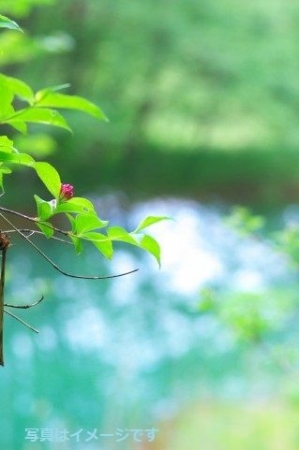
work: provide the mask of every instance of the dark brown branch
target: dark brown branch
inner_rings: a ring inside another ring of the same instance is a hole
[[[0,363],[3,367],[4,363],[3,348],[3,327],[4,323],[3,319],[4,311],[4,297],[5,275],[5,269],[6,255],[7,249],[10,243],[8,237],[5,233],[0,233],[0,249],[2,252],[1,268],[1,272],[0,277],[1,275],[0,284]]]

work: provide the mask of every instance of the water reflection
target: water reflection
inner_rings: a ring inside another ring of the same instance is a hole
[[[21,242],[10,256],[10,276],[7,287],[7,296],[17,302],[19,298],[34,299],[42,293],[47,297],[40,306],[21,315],[41,330],[37,337],[10,319],[6,321],[6,368],[2,371],[3,387],[12,385],[14,402],[5,397],[1,414],[2,424],[6,413],[13,417],[13,431],[9,436],[11,449],[31,448],[29,444],[24,448],[24,427],[49,427],[58,423],[60,427],[75,429],[96,427],[105,431],[121,427],[149,427],[175,412],[181,404],[208,390],[223,392],[227,389],[228,395],[243,395],[248,386],[245,381],[247,374],[246,359],[233,335],[216,318],[199,313],[200,292],[205,287],[223,291],[260,291],[289,276],[281,259],[265,242],[242,238],[224,225],[220,209],[177,200],[157,200],[144,204],[136,205],[123,216],[115,206],[114,213],[132,229],[146,214],[168,215],[176,219],[154,225],[151,233],[160,241],[163,250],[161,271],[150,258],[135,251],[127,254],[122,247],[112,264],[101,264],[98,254],[92,249],[77,259],[67,248],[64,252],[52,245],[47,248],[52,258],[69,271],[89,273],[117,273],[140,267],[139,273],[113,280],[87,281],[68,279],[56,273],[30,249],[26,258]],[[132,444],[124,444],[116,448],[126,449]],[[57,448],[50,444],[39,448]],[[106,449],[116,447],[106,442]],[[64,449],[72,447],[64,443]]]

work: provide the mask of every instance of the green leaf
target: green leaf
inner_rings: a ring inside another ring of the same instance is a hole
[[[51,109],[33,107],[29,107],[18,111],[2,120],[3,123],[8,123],[14,126],[17,124],[24,122],[29,122],[42,124],[54,126],[62,128],[67,130],[72,131],[63,116],[56,111]]]
[[[75,219],[71,214],[65,213],[66,216],[70,223],[71,227],[71,233],[74,234],[75,234]]]
[[[144,219],[141,222],[138,226],[134,231],[133,233],[138,233],[144,229],[158,222],[165,220],[170,220],[170,218],[166,216],[149,216]]]
[[[17,23],[6,17],[2,15],[0,15],[0,28],[6,28],[14,30],[17,30],[22,32],[22,30]]]
[[[54,214],[55,210],[55,206],[56,200],[48,202],[42,199],[39,196],[35,195],[34,196],[37,206],[37,211],[38,219],[40,222],[44,222],[48,219]]]
[[[3,154],[1,162],[1,155],[0,158],[0,189],[3,190],[3,175],[9,174],[13,171],[10,168],[3,164],[6,155],[11,155],[13,151],[15,151],[14,146],[13,148],[13,143],[10,139],[5,136],[0,136],[0,155]]]
[[[0,136],[0,150],[3,152],[11,153],[16,150],[13,146],[13,141],[11,140],[6,136]]]
[[[54,167],[48,163],[44,162],[35,162],[33,165],[34,169],[36,170],[37,174],[49,191],[56,199],[58,198],[60,193],[61,183],[60,177],[58,173]]]
[[[75,250],[77,254],[80,254],[82,252],[83,248],[82,242],[78,237],[71,235],[70,236],[70,237],[75,247]]]
[[[0,169],[3,174],[8,174],[12,173],[12,170],[9,168],[1,164]]]
[[[4,75],[0,74],[0,96],[1,100],[0,105],[0,122],[2,122],[9,116],[13,115],[15,112],[12,106],[13,98],[14,98],[14,94],[11,88],[8,83],[6,78]]]
[[[38,92],[35,97],[35,106],[40,107],[58,108],[67,109],[77,110],[82,111],[98,119],[107,121],[108,119],[100,108],[93,103],[89,101],[84,98],[77,96],[68,95],[54,92],[50,90],[46,91],[44,90]]]
[[[43,98],[47,96],[48,94],[56,92],[67,88],[71,86],[69,85],[71,84],[67,83],[65,84],[50,86],[39,91],[35,94],[35,102],[39,103],[39,102],[43,100]]]
[[[0,163],[0,177],[1,179],[0,186],[3,190],[3,175],[6,175],[12,173],[12,170],[4,165],[3,163]]]
[[[87,214],[81,215],[80,214],[76,217],[74,227],[75,225],[75,230],[77,235],[83,234],[86,232],[97,229],[105,227],[108,225],[108,221],[104,221],[100,219],[100,218],[93,214],[91,215]]]
[[[159,267],[161,266],[161,260],[160,262],[161,256],[161,252],[160,247],[157,241],[152,237],[148,235],[143,235],[141,239],[140,240],[139,246],[143,249],[147,251],[154,256],[158,263]]]
[[[36,224],[48,239],[52,237],[54,233],[54,230],[51,224],[52,223],[46,222],[36,222]]]
[[[34,94],[32,90],[29,85],[28,85],[24,82],[16,78],[3,75],[0,75],[6,79],[7,85],[15,95],[31,104],[33,103],[34,99]]]
[[[139,245],[139,244],[133,236],[123,228],[119,226],[112,226],[114,227],[109,227],[107,231],[108,235],[109,238],[113,241],[120,241],[128,243],[134,245]]]
[[[3,173],[0,169],[0,188],[3,192],[4,189],[3,182]]]
[[[5,151],[0,151],[0,161],[3,162],[7,162],[24,165],[28,166],[32,166],[34,163],[34,159],[29,155],[25,153],[9,153]]]
[[[94,232],[90,232],[83,234],[79,238],[88,240],[94,244],[99,251],[108,259],[111,259],[113,255],[113,246],[111,240],[105,235],[100,233]]]
[[[91,214],[96,215],[93,204],[88,200],[84,198],[78,197],[74,197],[62,203],[58,203],[56,210],[56,213],[72,213]]]
[[[21,122],[22,121],[18,122],[13,122],[9,123],[10,126],[24,135],[28,134],[27,133],[27,126],[25,122]]]

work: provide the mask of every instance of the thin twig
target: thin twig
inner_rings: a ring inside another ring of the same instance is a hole
[[[56,227],[51,224],[44,223],[39,221],[37,218],[31,217],[22,213],[10,209],[2,206],[0,207],[0,211],[6,212],[10,214],[15,215],[22,218],[30,221],[37,224],[40,223],[44,224],[42,225],[44,226],[66,236],[70,235],[69,234],[69,232]]]
[[[37,333],[39,333],[39,331],[20,318],[14,314],[9,311],[5,310],[4,309],[5,313],[6,313],[21,323],[27,327],[31,330]]]
[[[13,225],[11,221],[5,217],[1,212],[0,216],[22,236],[47,262],[56,270],[62,274],[69,277],[79,279],[97,280],[102,279],[109,279],[121,277],[130,274],[134,273],[138,271],[138,269],[136,269],[123,273],[114,275],[104,276],[87,276],[72,274],[63,270],[55,263],[41,250],[37,247],[35,243],[32,242],[29,238]],[[1,206],[0,209],[1,211]]]
[[[27,309],[36,306],[44,300],[44,296],[42,294],[42,297],[37,301],[31,304],[23,305],[19,305],[5,304],[4,302],[4,306],[7,307],[18,309]]]
[[[37,230],[33,230],[25,228],[22,228],[18,229],[4,230],[2,231],[9,234],[10,233],[18,232],[27,233],[28,233],[28,236],[26,237],[30,237],[35,234],[36,234],[40,235],[44,237],[46,235],[41,231]],[[57,240],[57,241],[65,243],[69,245],[73,245],[72,242],[66,240],[58,237],[56,236],[51,236],[51,239]]]

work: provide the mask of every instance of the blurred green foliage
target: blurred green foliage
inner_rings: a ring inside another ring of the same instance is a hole
[[[263,342],[270,342],[274,335],[277,337],[281,333],[285,334],[288,329],[290,319],[294,311],[294,307],[297,307],[297,296],[292,292],[285,290],[274,289],[269,291],[264,290],[260,292],[253,291],[237,292],[228,292],[218,297],[218,307],[213,312],[220,320],[223,324],[231,330],[236,339],[249,343],[256,344]]]
[[[298,202],[299,144],[297,105],[299,90],[297,53],[299,6],[295,0],[212,1],[184,0],[145,1],[74,0],[24,2],[20,1],[3,3],[3,12],[22,16],[21,24],[27,34],[2,34],[0,64],[13,75],[24,77],[37,89],[60,82],[70,82],[73,91],[97,101],[108,115],[111,123],[98,126],[76,114],[68,118],[75,130],[74,137],[57,130],[47,140],[37,132],[31,141],[19,137],[19,146],[48,154],[56,147],[57,152],[51,157],[62,166],[64,178],[76,185],[79,190],[120,189],[135,198],[169,194],[200,199],[222,199],[245,204],[281,205],[288,201]],[[65,331],[65,321],[70,313],[70,306],[53,298],[55,305],[43,305],[46,311],[41,323],[50,334],[49,344],[28,344],[29,363],[23,355],[18,354],[18,340],[11,343],[13,377],[10,391],[6,391],[6,412],[13,418],[17,404],[25,427],[29,417],[33,424],[43,425],[56,418],[57,412],[74,426],[89,426],[91,412],[100,427],[115,422],[115,413],[123,421],[134,411],[133,419],[148,417],[150,408],[180,396],[188,398],[198,391],[212,395],[237,397],[244,392],[257,398],[274,394],[289,397],[295,411],[250,406],[215,408],[210,404],[180,416],[179,433],[174,435],[175,424],[170,425],[171,437],[157,448],[197,448],[201,438],[204,449],[230,448],[295,449],[298,443],[296,415],[298,403],[298,283],[292,277],[282,286],[277,283],[260,291],[204,287],[194,309],[171,293],[161,293],[160,285],[149,286],[147,279],[130,306],[111,302],[111,291],[99,309],[116,335],[113,340],[114,350],[129,335],[128,343],[154,342],[156,351],[165,345],[167,352],[156,364],[142,367],[134,379],[134,364],[126,359],[126,352],[121,352],[120,361],[104,360],[112,347],[97,349],[80,347],[80,333],[69,333],[79,339],[71,346]],[[200,323],[196,345],[180,354],[171,348],[164,319],[173,318],[177,333],[185,323],[192,330]],[[230,224],[242,234],[261,239],[262,218],[239,206],[231,217]],[[298,228],[294,226],[276,235],[273,245],[289,255],[298,268]],[[15,375],[24,368],[27,397],[21,397],[22,387]],[[68,286],[64,296],[73,309],[74,289]],[[106,294],[94,288],[94,306]],[[18,449],[23,437],[15,435],[12,425],[10,440],[17,439]],[[89,298],[91,291],[82,290],[79,302]],[[44,7],[32,10],[28,7],[38,3]],[[100,381],[94,359],[99,363],[101,375]],[[57,321],[57,334],[49,325]],[[175,314],[183,311],[181,322]],[[8,56],[14,59],[7,67]],[[61,298],[61,285],[56,290]],[[133,302],[140,298],[142,305]]]
[[[197,450],[201,448],[208,450],[249,450],[253,448],[261,450],[275,450],[279,449],[296,450],[299,444],[298,421],[298,411],[284,404],[269,402],[249,402],[245,405],[240,403],[218,402],[210,400],[196,403],[192,408],[186,410],[176,419],[164,423],[157,443],[153,445],[153,450],[179,450],[183,448],[190,450]]]
[[[9,15],[13,15],[17,17],[22,17],[28,15],[33,7],[39,5],[53,5],[56,0],[10,0],[9,2],[5,0],[0,0],[0,10],[4,13]]]
[[[31,149],[28,148],[29,153],[20,152],[15,148],[12,140],[3,134],[0,138],[0,190],[5,193],[3,180],[4,176],[12,173],[15,165],[27,167],[35,170],[38,177],[53,197],[50,201],[44,200],[35,194],[34,198],[37,206],[37,217],[31,217],[10,209],[0,208],[2,212],[16,215],[34,223],[47,238],[52,238],[58,232],[68,237],[79,255],[83,249],[83,242],[87,241],[94,244],[99,251],[108,259],[112,259],[113,253],[113,242],[118,241],[133,245],[150,252],[160,265],[160,246],[154,238],[144,233],[145,228],[167,218],[150,216],[142,220],[135,230],[131,233],[119,226],[108,227],[109,222],[99,218],[92,202],[84,197],[74,197],[74,189],[72,185],[63,183],[57,170],[47,162],[35,161],[31,154]],[[18,78],[6,76],[1,72],[0,77],[0,93],[1,97],[0,118],[0,126],[10,126],[13,130],[23,134],[26,138],[28,131],[28,124],[33,123],[57,127],[73,132],[63,116],[57,110],[63,109],[80,111],[90,115],[94,118],[107,121],[105,114],[98,106],[82,97],[59,92],[70,86],[65,84],[47,87],[34,93],[30,86]],[[36,247],[33,242],[16,227],[1,213],[2,219],[24,238],[51,265],[59,271],[62,271]],[[70,229],[66,231],[56,228],[50,220],[57,214],[64,214],[69,221]],[[0,15],[0,28],[21,32],[22,30],[17,23],[4,15]],[[1,327],[1,337],[3,325],[3,307],[4,271],[2,267]],[[88,277],[72,275],[66,272],[61,273],[74,278],[104,279],[102,276]],[[1,359],[0,364],[4,365],[2,354],[2,340],[1,342]],[[39,138],[47,144],[47,139]],[[131,271],[120,275],[128,275]]]
[[[261,216],[253,215],[246,207],[242,206],[237,206],[233,208],[233,209],[230,215],[227,217],[226,222],[227,225],[232,227],[236,231],[237,231],[242,235],[247,236],[245,235],[250,235],[261,230],[265,224],[265,218]]]
[[[105,137],[122,145],[145,144],[167,149],[199,150],[201,146],[232,151],[256,146],[261,147],[286,144],[286,134],[290,144],[298,144],[297,117],[294,101],[298,96],[296,42],[298,35],[296,18],[299,14],[299,8],[294,0],[285,4],[278,2],[274,8],[272,2],[264,2],[262,7],[257,0],[250,2],[230,0],[206,2],[177,0],[173,2],[163,1],[153,7],[152,1],[146,0],[141,4],[136,0],[129,3],[117,1],[112,4],[109,0],[85,2],[81,0],[64,0],[49,10],[50,17],[55,17],[56,31],[64,30],[75,38],[75,47],[68,57],[49,62],[50,76],[55,76],[55,70],[66,74],[77,91],[79,87],[107,102],[109,116],[113,117],[111,128],[103,131]],[[43,9],[30,25],[38,32],[48,30],[51,21]],[[76,70],[70,71],[70,64],[75,64]]]
[[[155,4],[150,0],[129,2],[102,0],[63,0],[34,10],[24,21],[24,27],[32,38],[11,37],[10,48],[14,48],[15,59],[27,59],[28,63],[22,74],[38,89],[43,84],[57,84],[57,79],[71,83],[73,90],[100,103],[110,119],[110,125],[104,124],[100,127],[77,116],[73,117],[75,138],[59,133],[55,133],[62,151],[54,157],[65,163],[65,172],[77,181],[80,171],[87,171],[86,155],[96,157],[99,164],[88,173],[88,189],[107,186],[124,190],[134,196],[151,195],[150,188],[154,188],[154,194],[164,193],[177,195],[184,179],[184,195],[200,198],[219,197],[245,202],[278,204],[299,194],[296,182],[298,175],[298,120],[296,107],[299,90],[297,79],[298,68],[296,44],[298,36],[297,19],[299,15],[299,7],[295,0],[285,3],[280,1],[252,2],[230,0],[203,2],[196,0],[185,2],[181,0],[165,1]],[[52,56],[43,57],[43,51],[50,52]],[[11,69],[15,75],[18,70],[15,64]]]

